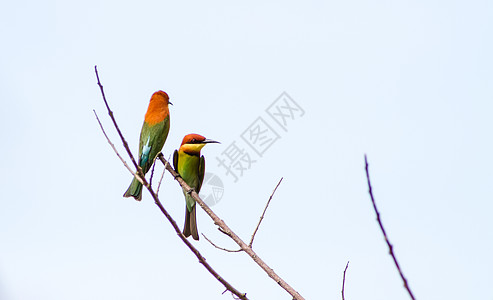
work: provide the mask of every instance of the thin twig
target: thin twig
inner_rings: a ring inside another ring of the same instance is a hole
[[[345,296],[344,294],[345,288],[345,284],[346,272],[348,268],[349,262],[350,261],[348,261],[344,270],[343,277],[342,288],[341,292],[342,296],[342,300],[345,300]]]
[[[156,160],[154,160],[153,163],[152,167],[151,174],[149,181],[149,183],[152,187],[152,181],[154,173],[155,166],[156,164]]]
[[[215,244],[202,233],[202,235],[211,245],[220,250],[222,250],[228,252],[239,252],[243,251],[242,249],[232,250],[221,247],[220,247]]]
[[[153,161],[152,169],[150,178],[149,183],[152,187],[152,182],[155,168],[157,156],[156,156]],[[164,168],[162,173],[155,193],[159,195],[159,191],[164,175],[166,171]],[[162,154],[161,152],[160,154]],[[169,161],[169,158],[168,159]]]
[[[166,171],[166,169],[164,168],[160,178],[156,192],[156,194],[159,194],[159,190]],[[172,155],[170,155],[168,159],[168,161],[171,156]]]
[[[293,297],[293,299],[304,300],[304,298],[286,282],[272,269],[240,238],[227,226],[225,222],[216,215],[204,202],[195,191],[190,188],[190,187],[167,162],[162,155],[158,156],[158,157],[171,175],[177,180],[181,187],[186,191],[193,190],[190,194],[191,196],[211,218],[217,226],[221,228],[223,232],[236,242],[244,252],[248,254],[269,276]]]
[[[175,221],[162,205],[157,195],[142,175],[142,178],[135,174],[136,178],[138,178],[147,189],[153,198],[156,204],[171,224],[178,236],[196,256],[201,264],[228,290],[235,295],[244,300],[248,300],[245,293],[242,293],[237,290],[223,278],[207,263],[205,258],[201,254],[182,233]],[[96,75],[98,79],[98,84],[100,87],[102,95],[110,115],[124,145],[131,158],[136,166],[139,173],[143,171],[136,164],[125,140],[115,120],[107,102],[99,78],[96,67],[95,66]],[[127,165],[109,139],[104,131],[104,129],[98,119],[100,125],[103,132],[107,138],[110,144],[120,159],[126,166],[129,171],[134,174],[132,170]]]
[[[281,183],[283,179],[283,177],[282,177],[276,186],[269,198],[263,212],[257,225],[252,235],[249,245],[250,248],[252,248],[253,242],[256,234],[263,219],[267,209],[277,189]]]
[[[366,154],[365,155],[365,167],[368,186],[369,188],[369,192],[371,199],[377,218],[379,225],[389,249],[389,252],[403,281],[405,289],[406,289],[412,299],[415,300],[415,298],[401,269],[394,253],[392,244],[390,242],[387,235],[380,218],[380,214],[377,208],[372,191],[372,188],[370,180],[369,171],[369,166]]]
[[[217,230],[224,234],[228,236],[230,235],[225,231],[225,230],[220,227],[216,228],[219,229]]]
[[[281,178],[269,198],[263,212],[257,225],[252,235],[250,242],[248,246],[252,249],[252,246],[255,235],[259,228],[260,224],[261,223],[263,219],[270,202],[272,200],[273,196],[281,182],[282,182],[283,178]],[[207,241],[216,248],[227,252],[239,252],[243,251],[242,249],[234,250],[232,250],[218,246],[215,244],[202,233],[202,234]],[[220,227],[218,227],[219,231],[229,236],[227,232],[226,232]]]
[[[100,81],[98,72],[97,67],[96,65],[95,67],[95,71],[97,79],[97,83],[100,88],[101,93],[109,115],[112,120],[115,127],[122,141],[125,148],[135,167],[138,171],[137,174],[140,176],[144,177],[142,173],[143,173],[140,167],[135,160],[129,148],[128,144],[120,130],[117,124],[116,120],[112,111],[110,108],[106,99],[104,91],[103,86]]]
[[[93,111],[98,122],[102,131],[108,142],[116,154],[120,159],[123,163],[124,165],[129,171],[133,175],[139,180],[139,182],[143,183],[142,178],[141,178],[136,174],[133,171],[128,165],[125,160],[121,157],[116,148],[107,135],[101,123],[95,110],[93,108]]]

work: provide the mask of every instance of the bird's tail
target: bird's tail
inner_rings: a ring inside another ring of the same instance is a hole
[[[141,201],[142,197],[142,184],[134,177],[129,187],[125,193],[124,193],[123,197],[132,197],[136,199],[134,200]]]
[[[185,207],[186,212],[185,219],[185,223],[183,233],[185,237],[189,237],[191,234],[194,240],[199,240],[198,229],[197,231],[196,214],[196,205],[193,205],[192,210],[193,211],[189,212],[187,207]]]

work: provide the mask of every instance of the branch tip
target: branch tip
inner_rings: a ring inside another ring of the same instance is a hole
[[[257,225],[252,235],[250,242],[248,246],[251,248],[252,248],[254,239],[256,234],[263,219],[267,209],[277,189],[281,183],[283,179],[283,177],[282,176],[278,183],[274,189],[267,202],[263,212]]]
[[[408,284],[407,280],[402,271],[395,255],[393,251],[393,247],[387,235],[382,222],[380,218],[380,214],[376,205],[376,203],[373,195],[369,172],[368,161],[365,153],[365,167],[367,180],[369,191],[370,196],[373,207],[377,217],[377,221],[379,225],[385,240],[389,249],[389,253],[391,256],[398,271],[403,282],[404,286],[412,300],[416,300]]]
[[[344,296],[345,288],[345,284],[346,272],[348,268],[349,262],[350,261],[348,261],[344,270],[343,275],[342,289],[341,292],[342,296],[342,300],[345,300],[345,294]]]

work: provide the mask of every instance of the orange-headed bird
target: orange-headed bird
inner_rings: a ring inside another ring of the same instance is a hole
[[[169,133],[170,125],[170,121],[168,105],[172,104],[169,100],[169,96],[163,91],[157,91],[152,96],[148,107],[140,134],[138,163],[145,175],[148,172],[153,163],[156,156],[161,151]],[[126,197],[133,197],[139,201],[142,199],[142,184],[134,177],[129,187],[123,196]]]

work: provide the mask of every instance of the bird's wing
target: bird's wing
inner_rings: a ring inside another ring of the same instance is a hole
[[[151,126],[144,122],[141,132],[139,146],[139,164],[142,168],[145,174],[149,170],[157,154],[161,151],[167,137],[169,130],[169,123],[165,118],[165,121],[159,123]]]
[[[175,150],[173,156],[173,165],[176,172],[178,172],[178,159],[179,153],[178,155],[178,150]]]
[[[139,166],[145,169],[145,167],[144,167],[148,160],[151,147],[151,139],[149,127],[144,121],[141,131],[139,143],[139,163],[138,161]]]
[[[203,155],[200,157],[199,170],[199,181],[197,187],[197,194],[200,190],[204,179],[205,169],[205,159]]]

